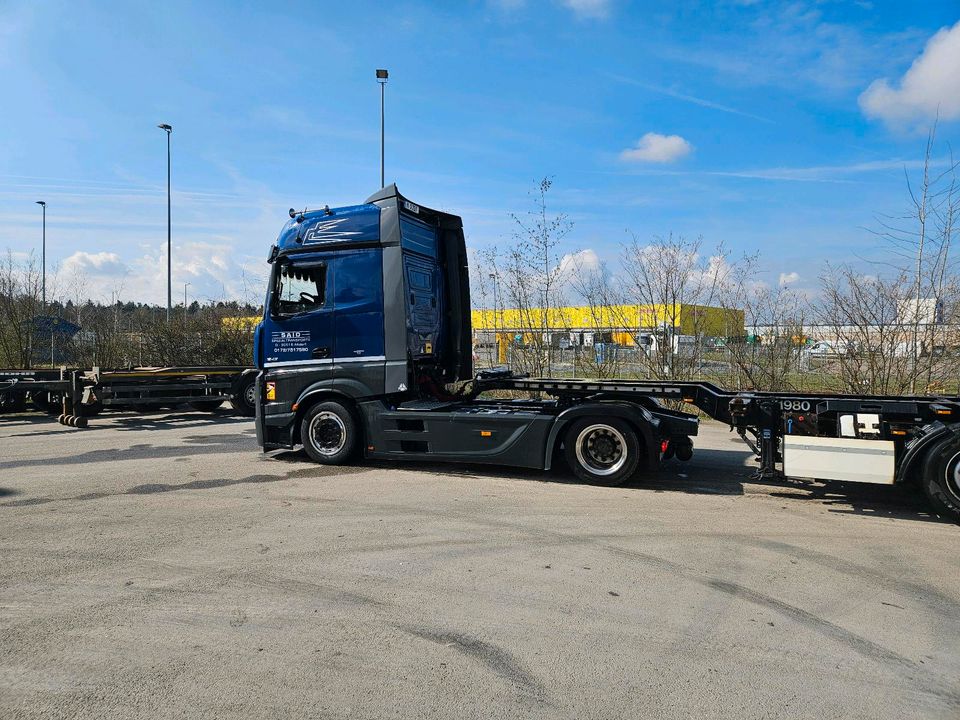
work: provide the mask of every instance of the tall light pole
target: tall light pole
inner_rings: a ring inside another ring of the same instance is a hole
[[[45,284],[45,279],[46,275],[45,270],[45,219],[46,201],[36,201],[36,203],[42,207],[42,287],[42,312],[45,312],[46,299]]]
[[[388,71],[385,69],[376,69],[376,75],[377,81],[380,85],[381,89],[381,136],[380,171],[381,187],[385,187],[384,152],[384,130],[385,126],[384,115],[384,91],[385,85],[388,79]]]
[[[172,125],[167,124],[159,124],[158,127],[166,132],[167,136],[167,239],[168,291],[168,296],[166,320],[168,324],[171,319],[172,297],[172,262],[171,225],[171,142]]]
[[[186,282],[184,284],[184,322],[186,322],[187,316],[187,288],[192,283]]]
[[[498,273],[490,273],[489,276],[493,283],[494,299],[494,347],[497,355],[496,364],[500,363],[500,334],[499,329],[500,325],[499,310],[499,298]]]

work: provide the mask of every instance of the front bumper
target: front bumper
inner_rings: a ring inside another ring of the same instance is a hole
[[[264,451],[285,448],[294,448],[293,442],[296,413],[291,411],[289,403],[267,403],[262,400],[265,396],[262,385],[262,379],[258,377],[257,382],[257,393],[258,401],[255,422],[257,441]]]

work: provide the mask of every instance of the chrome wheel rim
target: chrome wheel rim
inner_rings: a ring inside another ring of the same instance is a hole
[[[308,429],[311,443],[316,450],[323,456],[333,456],[342,450],[345,445],[347,437],[345,425],[340,417],[330,411],[322,411],[312,418]]]
[[[953,495],[955,499],[960,500],[960,453],[956,453],[947,464],[946,475],[946,483],[948,491]]]
[[[252,383],[245,389],[243,397],[245,401],[249,407],[255,407],[256,403],[257,395],[256,387],[254,383]]]
[[[626,442],[622,433],[615,428],[604,424],[594,424],[583,429],[578,435],[575,446],[577,459],[579,463],[593,474],[600,476],[609,476],[620,470],[626,462],[627,458]]]

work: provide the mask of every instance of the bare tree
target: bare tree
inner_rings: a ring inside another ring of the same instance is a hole
[[[627,332],[633,329],[625,311],[622,290],[614,281],[604,262],[595,267],[586,267],[578,255],[573,255],[570,269],[564,275],[574,295],[585,307],[590,330],[596,338],[613,328]],[[582,348],[574,346],[575,373],[598,378],[611,378],[620,377],[624,369],[622,354],[615,351],[598,351],[593,348]]]
[[[41,313],[41,275],[33,255],[22,261],[16,260],[9,249],[0,264],[0,315],[3,319],[0,325],[0,365],[11,367],[31,367],[33,360],[32,346],[36,328],[34,319]]]
[[[621,264],[625,278],[624,296],[641,307],[641,321],[654,335],[656,342],[650,346],[646,366],[649,376],[659,379],[684,379],[697,376],[701,371],[705,341],[710,320],[707,308],[716,304],[729,272],[726,252],[721,245],[711,256],[702,256],[702,238],[690,240],[682,236],[659,238],[652,244],[644,244],[632,233],[632,239],[622,253]]]
[[[899,321],[902,309],[911,296],[914,288],[907,270],[885,277],[863,275],[847,265],[836,267],[829,266],[821,278],[821,297],[814,307],[819,326],[829,333],[833,349],[832,359],[836,366],[836,377],[841,389],[856,393],[881,394],[898,394],[915,391],[917,357],[912,351],[912,327]]]
[[[532,194],[534,209],[524,215],[511,214],[515,227],[510,247],[502,253],[493,248],[485,253],[485,261],[498,279],[498,289],[503,305],[511,307],[511,316],[520,339],[514,348],[513,359],[515,369],[537,375],[548,375],[552,373],[554,364],[553,334],[562,319],[558,310],[563,301],[564,289],[560,281],[559,245],[573,227],[565,214],[553,214],[549,211],[547,199],[553,182],[548,178],[543,178]]]
[[[909,389],[915,393],[921,381],[929,386],[935,381],[933,356],[935,346],[946,346],[946,338],[937,341],[938,328],[943,335],[942,311],[947,301],[947,293],[953,285],[955,262],[951,254],[958,207],[957,176],[958,163],[950,151],[947,162],[934,158],[937,126],[935,122],[928,132],[919,180],[913,180],[905,167],[904,171],[910,210],[899,216],[880,216],[878,233],[892,251],[890,260],[881,264],[893,270],[890,276],[911,284],[908,293],[898,288],[897,293],[904,296],[898,312],[899,321],[910,328],[908,352],[912,362]]]
[[[740,389],[773,390],[796,389],[803,382],[801,377],[806,335],[804,319],[804,299],[784,283],[773,287],[757,279],[759,256],[755,255],[744,258],[733,264],[719,293],[719,303],[730,316],[732,329],[723,342],[731,365],[732,377],[727,378]],[[744,334],[739,334],[738,313],[742,313]]]

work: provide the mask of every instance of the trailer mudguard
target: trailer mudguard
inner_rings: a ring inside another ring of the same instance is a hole
[[[919,470],[928,449],[945,436],[951,432],[960,434],[960,423],[944,424],[940,422],[935,422],[922,427],[918,435],[906,444],[904,453],[899,460],[894,483],[902,483],[910,480],[915,469]]]
[[[657,432],[661,421],[647,409],[635,404],[611,402],[591,402],[569,408],[558,415],[548,436],[546,444],[544,460],[544,469],[550,471],[554,452],[566,428],[573,421],[584,416],[605,417],[612,416],[622,418],[637,428],[639,440],[645,456],[643,470],[655,470],[659,462],[659,436]]]

